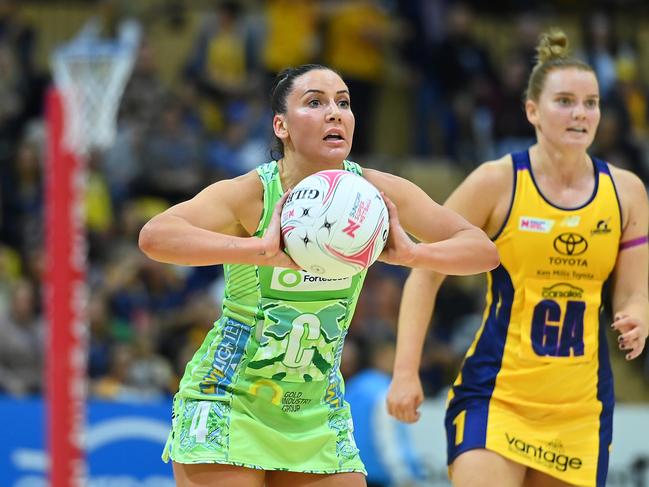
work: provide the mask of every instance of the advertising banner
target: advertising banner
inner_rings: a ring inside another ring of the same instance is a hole
[[[171,465],[163,463],[160,457],[170,429],[171,401],[151,404],[126,404],[91,401],[87,405],[88,424],[84,434],[88,469],[87,487],[174,487]],[[49,485],[47,477],[49,461],[45,446],[45,409],[42,399],[17,399],[0,398],[0,417],[4,418],[0,446],[0,487],[45,487]]]

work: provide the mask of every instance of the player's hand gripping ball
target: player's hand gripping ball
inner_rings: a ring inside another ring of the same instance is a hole
[[[316,173],[302,180],[291,192],[284,204],[281,215],[281,230],[288,254],[301,267],[310,274],[330,279],[347,278],[367,268],[378,258],[387,240],[389,228],[389,217],[387,208],[378,190],[367,180],[348,171],[328,170]]]

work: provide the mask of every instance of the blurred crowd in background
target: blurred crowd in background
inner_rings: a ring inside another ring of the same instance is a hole
[[[239,175],[270,159],[271,121],[267,94],[274,75],[284,67],[319,61],[338,71],[349,86],[357,125],[351,157],[364,166],[382,168],[415,180],[439,202],[479,163],[531,145],[534,134],[524,115],[522,99],[539,35],[546,26],[558,25],[568,33],[577,55],[592,64],[599,78],[602,101],[602,118],[592,154],[632,170],[649,183],[649,16],[641,1],[601,2],[607,13],[597,10],[597,2],[458,2],[450,0],[293,0],[189,1],[175,0],[67,2],[0,0],[0,392],[21,396],[41,393],[46,326],[43,307],[45,126],[43,96],[51,81],[46,57],[54,46],[43,38],[69,37],[85,24],[98,29],[106,39],[115,36],[121,22],[128,18],[139,22],[143,33],[134,69],[119,108],[117,139],[113,147],[89,155],[86,207],[89,248],[88,274],[90,343],[88,367],[91,394],[106,399],[137,401],[173,395],[185,365],[219,315],[223,284],[221,267],[184,268],[150,261],[137,248],[138,232],[145,221],[158,211],[187,198],[214,181]],[[368,368],[390,374],[401,291],[408,271],[376,263],[369,272],[344,351],[342,369],[347,380]],[[480,277],[448,279],[442,289],[421,366],[427,396],[436,396],[451,382],[481,320],[484,280]],[[614,349],[614,364],[623,369],[617,376],[618,396],[623,400],[647,400],[649,365],[646,356],[628,365]],[[53,21],[68,16],[68,23],[52,34]]]

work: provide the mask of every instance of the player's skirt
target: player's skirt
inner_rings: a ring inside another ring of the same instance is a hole
[[[448,464],[451,465],[458,456],[467,451],[483,447],[515,462],[540,471],[570,484],[601,487],[605,486],[613,426],[613,385],[610,379],[604,401],[594,399],[569,404],[516,400],[514,394],[500,394],[496,390],[492,396],[481,394],[480,387],[473,387],[466,383],[456,384],[450,394],[445,422],[447,441]],[[565,385],[570,388],[568,379]]]
[[[560,374],[526,372],[524,368],[509,367],[507,355],[502,364],[503,369],[498,372],[491,361],[474,355],[467,357],[461,373],[450,393],[445,422],[447,438],[447,457],[449,466],[461,454],[473,449],[486,449],[497,453],[510,460],[542,472],[572,485],[605,487],[612,437],[612,427],[614,400],[613,383],[608,360],[593,368],[584,363],[565,368]],[[594,375],[589,388],[589,375]],[[539,393],[535,401],[533,391]]]
[[[254,329],[228,317],[218,321],[188,366],[179,392],[175,395],[173,403],[172,429],[162,455],[163,460],[186,464],[225,464],[263,470],[278,470],[322,474],[353,472],[366,473],[353,437],[353,427],[349,405],[342,398],[342,380],[336,369],[328,381],[292,382],[260,377],[248,365],[254,353]]]

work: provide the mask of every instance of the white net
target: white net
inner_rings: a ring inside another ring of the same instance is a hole
[[[114,41],[102,40],[92,35],[85,33],[66,45],[57,49],[52,57],[52,66],[55,84],[63,99],[65,119],[64,145],[76,154],[85,155],[92,147],[103,148],[109,147],[113,143],[116,133],[116,120],[120,99],[133,67],[139,36],[139,30],[127,29],[127,34]]]

